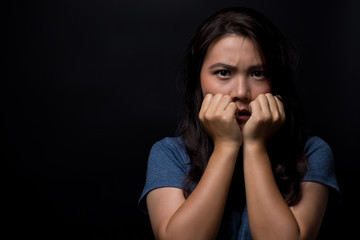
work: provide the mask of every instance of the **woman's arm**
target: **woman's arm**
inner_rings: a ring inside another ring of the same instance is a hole
[[[147,197],[147,204],[151,223],[156,239],[215,239],[220,225],[229,187],[231,182],[232,175],[237,155],[237,151],[230,151],[225,148],[220,147],[216,147],[211,157],[204,173],[197,186],[187,199],[185,199],[181,189],[173,188],[159,188],[150,192]]]
[[[250,228],[254,239],[315,239],[321,224],[326,207],[328,195],[328,190],[326,186],[318,183],[309,182],[301,184],[302,197],[298,203],[292,207],[288,207],[281,194],[276,184],[272,170],[270,160],[266,148],[266,142],[279,127],[285,119],[282,102],[275,98],[270,93],[265,95],[260,95],[251,105],[253,119],[249,119],[243,130],[244,144],[243,152],[244,160],[244,172],[246,195]]]
[[[320,228],[323,217],[326,209],[328,194],[328,188],[320,183],[310,182],[305,182],[301,184],[302,197],[298,203],[292,207],[288,207],[281,194],[276,184],[267,153],[265,148],[257,146],[244,146],[244,171],[246,195],[250,228],[254,239],[315,239]]]
[[[219,94],[215,96],[207,95],[204,99],[199,116],[206,130],[212,138],[214,142],[214,150],[208,162],[206,169],[197,186],[187,199],[185,199],[181,189],[173,188],[159,188],[151,191],[147,197],[147,204],[151,223],[156,239],[215,239],[220,225],[238,153],[242,141],[240,129],[234,117],[237,108],[229,96],[223,96]]]

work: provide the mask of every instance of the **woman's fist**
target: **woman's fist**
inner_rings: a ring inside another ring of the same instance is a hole
[[[209,136],[211,137],[215,145],[219,143],[234,144],[239,147],[241,146],[242,142],[242,136],[240,128],[236,120],[235,115],[237,113],[238,109],[235,103],[234,103],[229,95],[216,94],[215,96],[211,94],[207,94],[204,98],[199,114],[199,118]]]
[[[282,102],[278,96],[274,96],[270,93],[258,95],[249,105],[251,113],[251,116],[245,125],[243,129],[243,133],[244,143],[261,143],[266,145],[267,141],[272,137],[285,121],[285,114],[284,107]]]

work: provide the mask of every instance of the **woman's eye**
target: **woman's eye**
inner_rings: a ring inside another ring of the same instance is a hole
[[[230,72],[227,70],[218,70],[220,71],[216,71],[215,74],[221,77],[229,77],[230,76]]]
[[[251,76],[258,78],[263,78],[264,76],[264,72],[262,71],[255,71],[251,73]]]

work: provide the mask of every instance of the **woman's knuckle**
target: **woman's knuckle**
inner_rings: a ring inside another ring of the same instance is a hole
[[[203,115],[203,119],[206,120],[207,120],[211,119],[211,114],[210,114],[207,112],[206,111]]]
[[[276,122],[280,120],[281,120],[280,115],[280,114],[276,112],[277,113],[274,113],[272,117],[274,119],[272,120]]]

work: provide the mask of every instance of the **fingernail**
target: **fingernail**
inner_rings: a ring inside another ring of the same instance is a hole
[[[275,97],[282,101],[282,97],[280,95],[276,95]]]

